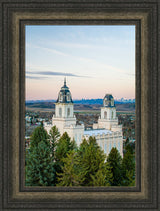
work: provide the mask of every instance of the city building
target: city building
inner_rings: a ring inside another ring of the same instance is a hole
[[[98,144],[104,151],[107,155],[108,155],[112,148],[112,147],[116,147],[120,153],[123,158],[123,142],[122,129],[122,125],[118,125],[118,119],[116,116],[116,109],[113,96],[110,94],[106,94],[103,100],[103,107],[101,107],[101,114],[98,120],[98,123],[94,124],[93,125],[93,129],[91,130],[85,130],[84,126],[83,124],[79,125],[76,124],[76,118],[74,114],[74,105],[73,103],[71,94],[69,89],[66,84],[66,78],[64,81],[64,85],[62,86],[60,91],[58,95],[58,98],[55,104],[55,115],[53,115],[52,120],[52,124],[48,124],[47,122],[44,122],[44,126],[47,131],[47,132],[55,125],[58,129],[61,135],[65,132],[67,132],[70,137],[75,140],[78,146],[79,146],[82,141],[84,138],[88,140],[90,136],[95,137]]]

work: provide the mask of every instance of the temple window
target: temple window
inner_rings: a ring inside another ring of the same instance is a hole
[[[69,118],[70,114],[70,108],[68,108],[67,111],[67,115]]]
[[[111,99],[111,106],[114,106],[114,99]]]
[[[67,101],[70,101],[70,95],[67,95]]]
[[[104,118],[107,119],[107,112],[105,110],[104,114]]]
[[[62,108],[59,108],[59,116],[62,117]]]
[[[60,96],[60,101],[63,101],[63,97],[61,93]]]
[[[113,118],[113,110],[112,112],[112,120]]]

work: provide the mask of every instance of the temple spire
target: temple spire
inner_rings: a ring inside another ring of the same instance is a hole
[[[66,86],[66,76],[64,79],[64,86]]]

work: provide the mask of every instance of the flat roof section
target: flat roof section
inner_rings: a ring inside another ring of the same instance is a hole
[[[86,130],[84,131],[84,135],[89,135],[90,136],[94,135],[94,136],[98,135],[107,134],[112,134],[112,131],[105,129],[96,129],[94,130]]]

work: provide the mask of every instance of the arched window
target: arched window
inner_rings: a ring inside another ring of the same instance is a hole
[[[104,104],[104,106],[108,106],[108,101],[109,100],[105,99]]]
[[[67,101],[70,101],[70,96],[71,95],[67,94]]]
[[[69,118],[70,114],[70,108],[68,108],[67,111],[67,115]]]
[[[111,106],[114,106],[114,99],[111,99]]]
[[[62,117],[62,108],[59,108],[59,116]]]
[[[114,114],[112,110],[112,120],[113,118],[113,114]]]
[[[107,112],[105,110],[104,114],[104,118],[107,119]]]
[[[63,96],[64,95],[60,94],[60,101],[63,101]]]

